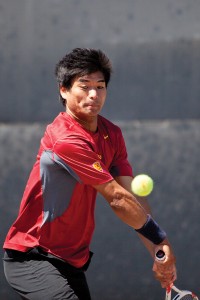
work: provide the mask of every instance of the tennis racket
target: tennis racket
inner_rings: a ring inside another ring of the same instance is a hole
[[[186,290],[182,290],[178,289],[174,284],[166,289],[166,293],[165,300],[183,300],[198,300],[198,298],[195,294],[191,292]],[[156,259],[159,261],[161,261],[165,259],[165,253],[161,250],[159,250],[156,254]],[[172,289],[176,294],[173,299],[172,298]]]
[[[198,300],[198,297],[193,293],[189,291],[185,290],[181,290],[177,288],[177,287],[173,285],[173,286],[166,289],[166,295],[165,300],[171,300],[171,299],[174,300]],[[172,298],[172,289],[175,293],[176,291],[176,294],[173,299]]]

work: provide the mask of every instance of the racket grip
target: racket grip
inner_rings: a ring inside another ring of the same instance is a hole
[[[165,259],[165,254],[163,250],[158,250],[155,256],[156,260],[159,261],[164,261]]]

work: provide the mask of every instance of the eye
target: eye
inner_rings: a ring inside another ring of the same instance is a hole
[[[106,87],[104,86],[98,86],[97,89],[104,89]]]
[[[87,90],[88,87],[84,85],[85,86],[81,86],[82,91],[83,90]]]

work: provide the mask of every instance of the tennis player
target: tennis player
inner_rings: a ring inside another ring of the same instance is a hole
[[[22,298],[35,300],[72,299],[89,300],[91,298],[85,274],[91,259],[90,244],[94,229],[94,211],[96,195],[98,191],[109,204],[114,213],[124,222],[133,228],[138,234],[153,257],[153,270],[162,287],[166,287],[176,279],[175,257],[165,232],[152,218],[149,205],[145,198],[136,198],[131,192],[131,182],[133,178],[132,168],[127,158],[127,152],[121,129],[99,114],[106,100],[107,88],[112,70],[110,61],[102,51],[93,49],[76,48],[62,58],[56,66],[55,74],[58,82],[60,98],[66,110],[58,115],[52,123],[48,125],[42,139],[37,157],[26,186],[21,203],[18,216],[9,230],[3,246],[5,250],[4,263],[5,276],[9,284]],[[161,264],[154,259],[157,250],[164,250],[166,257],[165,261]]]

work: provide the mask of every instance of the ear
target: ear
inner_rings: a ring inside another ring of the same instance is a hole
[[[64,86],[60,87],[60,94],[62,97],[62,98],[66,100],[67,98],[67,94],[68,90],[64,87],[62,87]]]

